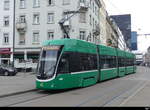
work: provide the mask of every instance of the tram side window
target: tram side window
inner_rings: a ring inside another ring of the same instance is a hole
[[[111,56],[110,59],[110,63],[111,67],[110,65],[111,68],[116,68],[117,66],[117,61],[116,56]]]
[[[69,73],[69,56],[71,56],[67,53],[64,53],[61,58],[59,63],[57,73],[61,74],[65,73]]]
[[[91,55],[92,59],[91,61],[93,62],[92,65],[93,63],[93,68],[91,69],[97,69],[97,63],[98,59],[97,61],[97,55]]]
[[[93,70],[97,69],[97,55],[84,53],[71,52],[67,52],[63,54],[61,59],[60,60],[58,68],[58,72],[57,73],[61,74],[65,73],[78,72],[84,71]]]
[[[80,60],[80,55],[79,57],[80,54],[79,53],[71,52],[70,55],[70,61],[69,59],[70,63],[70,72],[77,72],[81,71]]]
[[[97,69],[97,56],[93,54],[90,54],[80,53],[80,61],[81,71],[85,71]]]
[[[134,59],[130,59],[130,66],[133,66],[134,64]]]
[[[129,66],[129,60],[126,58],[125,60],[126,66]]]
[[[132,59],[128,59],[130,58],[126,59],[126,66],[133,66],[134,64],[134,60]]]
[[[102,55],[101,57],[100,55],[100,63],[101,69],[105,69],[118,67],[117,66],[117,61],[115,56],[106,56]]]
[[[118,63],[119,67],[124,67],[125,65],[125,59],[121,57],[118,58]]]
[[[123,58],[119,57],[118,58],[118,66],[121,67],[122,67],[121,59]]]

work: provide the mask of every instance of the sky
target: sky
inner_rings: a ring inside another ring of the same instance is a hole
[[[106,4],[106,8],[109,15],[127,14],[131,14],[131,18],[132,20],[131,22],[132,31],[137,31],[139,35],[140,34],[150,34],[150,0],[104,0],[105,4]],[[139,52],[143,52],[143,53],[147,51],[147,49],[150,45],[150,36],[144,37],[146,36],[138,36],[138,50]]]

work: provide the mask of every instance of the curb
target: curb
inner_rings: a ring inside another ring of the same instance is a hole
[[[1,95],[0,94],[0,98],[3,98],[16,95],[24,94],[25,93],[37,91],[37,89],[33,89],[29,90],[23,91],[12,93]]]

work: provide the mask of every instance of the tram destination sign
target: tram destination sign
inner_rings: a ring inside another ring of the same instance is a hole
[[[59,50],[61,46],[57,46],[53,45],[54,46],[51,45],[49,46],[45,46],[44,45],[43,50]]]

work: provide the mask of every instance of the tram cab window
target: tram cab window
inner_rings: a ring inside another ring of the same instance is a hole
[[[65,53],[67,54],[63,54],[61,58],[59,63],[57,72],[58,74],[69,73],[69,54]]]

